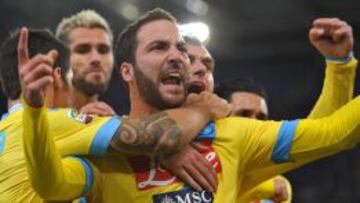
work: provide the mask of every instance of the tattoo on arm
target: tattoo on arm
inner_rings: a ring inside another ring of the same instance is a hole
[[[169,117],[167,113],[162,112],[147,117],[136,122],[125,119],[123,120],[122,124],[118,130],[117,133],[112,140],[110,145],[111,149],[119,152],[123,152],[135,154],[167,154],[175,152],[179,148],[181,137],[183,136],[183,132],[174,120]]]

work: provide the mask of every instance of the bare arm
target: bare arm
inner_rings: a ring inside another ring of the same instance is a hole
[[[110,146],[110,150],[134,154],[145,154],[164,155],[171,154],[179,150],[184,144],[188,144],[203,128],[210,120],[227,116],[230,112],[231,108],[225,101],[210,93],[204,92],[198,95],[192,94],[189,99],[191,102],[184,107],[166,111],[151,115],[139,120],[125,119],[124,120],[116,135],[111,142]]]

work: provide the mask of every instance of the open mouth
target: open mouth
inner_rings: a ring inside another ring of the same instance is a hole
[[[204,83],[200,82],[191,82],[187,89],[188,91],[188,93],[194,93],[198,94],[202,92],[203,91],[205,91],[205,87]]]
[[[179,73],[172,73],[167,75],[161,79],[161,82],[166,85],[180,85],[182,83],[183,79]]]

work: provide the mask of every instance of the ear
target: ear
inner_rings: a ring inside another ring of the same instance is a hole
[[[62,76],[61,68],[60,67],[56,67],[53,72],[54,86],[55,89],[60,89],[63,85],[63,81],[61,76]]]
[[[120,71],[121,77],[122,77],[124,81],[129,82],[132,80],[134,80],[134,74],[133,65],[129,63],[125,62],[123,63],[122,63],[120,67]]]

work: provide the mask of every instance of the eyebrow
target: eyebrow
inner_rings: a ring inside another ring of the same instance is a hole
[[[147,47],[152,46],[154,44],[161,43],[165,43],[169,44],[171,42],[169,40],[163,39],[159,39],[155,40],[151,42],[147,45],[145,46]]]

